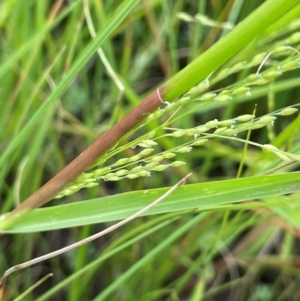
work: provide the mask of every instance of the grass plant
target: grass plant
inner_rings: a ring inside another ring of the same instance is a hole
[[[1,190],[0,251],[0,270],[2,274],[12,266],[66,246],[106,228],[116,221],[127,218],[159,197],[188,173],[193,172],[186,185],[179,187],[167,198],[142,216],[103,238],[9,276],[6,280],[2,300],[211,300],[224,298],[228,300],[298,300],[299,268],[297,264],[300,222],[299,207],[300,176],[298,171],[300,158],[299,132],[300,6],[296,0],[248,1],[199,1],[192,4],[185,1],[125,0],[117,6],[110,1],[9,1],[1,2],[0,27],[1,32],[0,67],[2,108],[0,112],[1,133],[0,184]],[[24,208],[27,214],[17,219],[8,213],[15,208]],[[32,290],[27,290],[45,276],[47,280]],[[54,189],[44,186],[51,179]],[[46,207],[35,209],[49,201]]]

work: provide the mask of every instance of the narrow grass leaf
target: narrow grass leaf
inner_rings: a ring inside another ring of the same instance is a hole
[[[248,178],[236,179],[205,183],[187,185],[179,188],[165,200],[154,208],[150,209],[145,215],[158,214],[178,211],[199,209],[204,210],[216,208],[221,205],[285,194],[299,192],[300,190],[300,173],[296,172],[294,173],[275,175],[259,176]],[[44,231],[112,221],[124,219],[148,204],[154,199],[166,192],[168,188],[162,188],[149,190],[132,192],[63,205],[34,210],[8,230],[5,233],[20,233]]]

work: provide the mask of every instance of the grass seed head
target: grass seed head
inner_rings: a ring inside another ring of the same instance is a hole
[[[214,101],[221,102],[227,102],[233,99],[231,96],[225,94],[223,95],[219,95],[214,98]]]
[[[296,108],[286,108],[282,110],[278,113],[278,115],[285,116],[291,115],[298,111],[298,109]]]
[[[187,153],[191,151],[192,149],[192,147],[188,146],[183,146],[185,147],[181,147],[178,149],[177,150],[178,153]]]
[[[165,152],[167,153],[163,153],[162,156],[166,159],[170,159],[176,156],[176,154],[169,152]]]
[[[178,167],[182,166],[186,164],[184,161],[175,161],[171,163],[170,166],[174,167]]]

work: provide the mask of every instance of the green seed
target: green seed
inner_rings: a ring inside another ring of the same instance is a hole
[[[153,120],[156,119],[156,115],[153,113],[149,115],[147,119],[148,122]]]
[[[141,157],[142,156],[146,156],[150,154],[155,150],[151,148],[147,149],[145,149],[140,152]]]
[[[227,90],[223,90],[218,94],[221,95],[229,95],[230,94],[230,90],[226,89]]]
[[[246,124],[241,124],[236,127],[236,131],[238,132],[247,130],[253,127],[250,126],[252,125],[248,123],[244,123]]]
[[[278,77],[282,75],[282,72],[273,70],[273,71],[271,70],[269,71],[268,71],[263,74],[263,78],[269,81],[275,80]]]
[[[254,115],[247,114],[243,115],[242,115],[234,119],[237,121],[242,122],[246,122],[251,120],[254,119],[255,116]]]
[[[148,171],[144,170],[141,171],[137,174],[141,177],[147,177],[151,175],[152,174]]]
[[[282,110],[278,113],[278,114],[282,116],[287,116],[292,114],[298,111],[298,109],[294,108],[286,108]]]
[[[63,194],[67,196],[68,195],[70,195],[74,194],[74,191],[70,189],[65,189],[64,191],[63,189]]]
[[[253,123],[255,124],[251,125],[251,128],[252,130],[261,128],[267,125],[265,123],[261,123],[257,122],[259,123]]]
[[[197,86],[192,87],[189,91],[188,89],[188,92],[183,96],[191,96],[192,95],[193,97],[195,93],[196,95],[197,91]]]
[[[236,123],[237,122],[233,119],[230,119],[226,120],[220,121],[220,126],[225,127],[231,126],[232,125]]]
[[[256,122],[261,123],[267,124],[275,121],[276,119],[276,117],[272,116],[265,116],[261,118]]]
[[[179,99],[177,103],[178,105],[182,106],[190,102],[190,97],[184,97],[180,99]]]
[[[246,79],[247,82],[252,83],[257,81],[257,80],[261,78],[261,76],[257,74],[250,74]]]
[[[153,114],[155,114],[155,118],[161,117],[165,112],[163,109],[160,109]]]
[[[229,129],[225,130],[222,134],[222,135],[231,136],[235,136],[236,134],[236,130],[234,129]]]
[[[62,194],[58,194],[58,195],[54,197],[54,199],[58,199],[64,197],[64,195]]]
[[[155,167],[154,170],[157,171],[162,171],[166,170],[169,166],[170,165],[159,165]]]
[[[184,147],[182,147],[177,150],[177,152],[182,153],[187,153],[191,151],[192,149],[192,147],[186,146]]]
[[[288,38],[288,43],[291,44],[295,44],[299,42],[300,40],[300,32],[297,32],[293,34]]]
[[[152,158],[151,161],[154,162],[159,162],[163,160],[165,158],[162,156],[156,156]]]
[[[264,85],[270,82],[269,80],[262,78],[260,79],[258,79],[255,83],[258,85]]]
[[[116,176],[120,176],[119,177],[127,175],[129,171],[126,169],[122,169],[117,171],[116,170],[116,174],[115,172]]]
[[[242,87],[235,89],[232,93],[232,94],[237,95],[241,95],[249,93],[250,89],[249,87]]]
[[[261,53],[259,54],[258,54],[252,59],[251,64],[253,66],[259,65],[265,58],[267,54],[265,53]]]
[[[296,61],[290,61],[288,62],[287,62],[281,65],[281,70],[284,72],[292,70],[299,67],[299,63]]]
[[[83,173],[78,177],[78,181],[80,179],[86,179],[92,177],[93,177],[94,173],[95,172],[90,172],[92,173]]]
[[[146,169],[150,169],[150,170],[154,168],[156,166],[160,164],[157,162],[151,162],[147,164],[143,167]]]
[[[286,153],[280,151],[278,148],[273,145],[269,144],[265,144],[261,146],[263,150],[272,152],[276,155],[281,159],[288,162],[292,160],[285,154]]]
[[[171,163],[170,166],[175,167],[179,167],[185,165],[186,163],[182,161],[175,161]]]
[[[198,133],[195,128],[191,128],[193,129],[189,129],[186,131],[186,135],[189,136],[194,136],[198,134]]]
[[[214,100],[214,101],[221,102],[226,102],[232,100],[232,97],[228,95],[219,95],[215,97]]]
[[[209,128],[205,126],[200,126],[195,128],[197,135],[199,133],[203,133],[209,130],[211,128]]]
[[[186,22],[194,22],[194,18],[188,14],[183,12],[180,12],[176,14],[177,18],[178,18]]]
[[[247,61],[242,61],[244,62],[240,62],[234,65],[231,69],[231,73],[234,73],[243,69],[248,65]]]
[[[169,159],[175,157],[176,155],[176,154],[169,152],[165,153],[162,154],[162,155],[165,159]]]
[[[261,146],[265,151],[268,151],[275,152],[279,151],[278,148],[270,144],[265,144]]]
[[[144,167],[142,166],[138,166],[134,167],[131,171],[130,169],[130,172],[138,172],[144,170]]]
[[[228,129],[226,128],[228,127],[223,127],[216,129],[214,132],[214,134],[221,134]]]
[[[140,176],[137,174],[129,174],[128,173],[127,178],[132,179],[138,178]]]
[[[109,173],[105,175],[104,178],[106,180],[107,180],[112,177],[115,176],[115,173]]]
[[[227,68],[220,70],[220,71],[217,76],[217,78],[222,78],[227,77],[228,74],[230,74],[230,70],[232,69]]]
[[[203,95],[200,97],[201,102],[202,101],[209,101],[213,99],[213,98],[217,96],[217,94],[215,93],[207,93]]]
[[[66,188],[68,190],[72,191],[73,193],[79,190],[80,188],[85,186],[89,184],[88,182],[87,184],[79,185],[73,185]]]
[[[290,51],[290,50],[289,46],[281,46],[277,47],[277,48],[273,50],[272,54],[281,54],[283,52]]]
[[[138,146],[145,148],[151,147],[148,145],[143,143],[139,143]]]
[[[207,142],[209,140],[207,139],[200,139],[192,143],[192,146],[201,146]]]
[[[149,139],[148,140],[144,140],[141,142],[149,146],[155,146],[158,144],[154,141]]]
[[[106,167],[104,168],[98,169],[93,172],[93,175],[97,177],[98,176],[106,174],[111,171],[111,167]]]
[[[171,134],[173,137],[180,137],[185,135],[186,133],[186,131],[180,130],[176,131]]]
[[[140,154],[136,154],[138,155],[135,155],[129,158],[129,162],[134,162],[140,160],[142,156]]]
[[[152,130],[149,134],[148,132],[147,139],[152,139],[155,135],[156,133],[157,132],[153,130],[153,132]]]
[[[168,112],[172,110],[176,107],[177,107],[177,104],[173,102],[173,103],[168,104],[168,106],[164,109]]]
[[[211,121],[210,121],[205,124],[206,127],[210,129],[210,128],[214,128],[218,127],[219,123],[220,122],[216,119]]]
[[[194,88],[196,88],[194,92],[197,95],[199,95],[203,93],[207,89],[209,85],[209,81],[207,79],[202,81]]]
[[[119,166],[123,165],[129,162],[130,159],[128,158],[121,158],[123,159],[119,159],[114,165]]]

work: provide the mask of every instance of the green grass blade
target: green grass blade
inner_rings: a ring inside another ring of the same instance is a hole
[[[97,35],[82,52],[78,58],[49,97],[44,103],[37,111],[28,123],[19,133],[11,143],[4,153],[0,158],[0,166],[7,160],[9,156],[28,136],[31,130],[45,113],[50,106],[54,104],[57,99],[63,92],[67,87],[76,75],[86,64],[91,57],[103,43],[122,22],[131,10],[139,1],[137,0],[128,0],[123,2],[123,3],[106,24],[103,28]]]
[[[80,1],[78,1],[73,3],[58,16],[53,22],[42,28],[42,30],[40,31],[32,38],[26,43],[13,55],[0,65],[0,78],[4,76],[12,67],[13,69],[13,65],[28,52],[39,42],[44,38],[47,33],[57,25],[61,21],[78,5],[79,5]]]
[[[137,262],[117,279],[100,294],[95,298],[94,297],[93,301],[98,301],[107,300],[106,298],[114,291],[121,286],[121,284],[133,276],[135,272],[136,272],[145,265],[145,264],[156,256],[184,234],[204,218],[207,214],[203,213],[199,214],[188,222],[182,226],[175,231],[168,237],[153,249]]]
[[[204,210],[211,209],[220,205],[285,194],[300,191],[300,173],[290,173],[288,174],[260,176],[255,177],[196,184],[192,184],[180,187],[170,196],[160,204],[146,212],[145,215],[165,213],[187,210],[199,209]],[[123,219],[131,215],[165,193],[168,188],[161,188],[151,190],[130,192],[117,195],[52,207],[38,209],[30,213],[25,217],[14,225],[7,233],[16,233],[35,232],[65,228],[118,220]]]
[[[165,84],[164,95],[165,100],[174,100],[193,86],[208,76],[221,66],[233,56],[259,36],[263,34],[266,29],[292,9],[298,5],[299,0],[292,0],[288,1],[282,0],[275,0],[265,2],[255,11],[239,24],[227,35],[216,43],[211,48],[196,59],[185,68],[174,76]]]
[[[170,224],[174,220],[170,219],[170,220],[165,221],[158,224],[129,240],[121,244],[106,252],[100,256],[95,260],[71,275],[67,278],[61,281],[36,300],[37,301],[43,301],[48,300],[49,297],[56,293],[60,290],[70,285],[77,279],[80,277],[86,276],[87,273],[99,267],[99,265],[112,257],[117,254],[122,252],[125,249],[131,246],[135,243],[149,236],[154,234],[155,232],[160,230]]]

